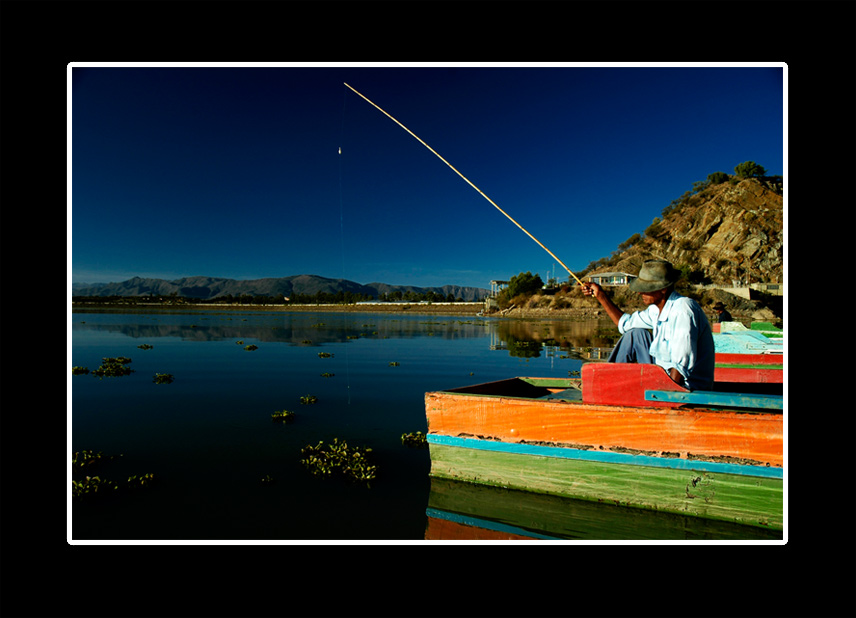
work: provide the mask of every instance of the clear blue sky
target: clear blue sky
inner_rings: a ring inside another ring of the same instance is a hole
[[[417,140],[343,84],[352,86],[416,134],[575,271],[612,252],[624,240],[647,227],[670,202],[715,171],[733,173],[735,165],[751,159],[773,174],[786,174],[784,69],[780,66],[668,67],[497,66],[493,67],[240,66],[148,67],[69,65],[69,278],[74,282],[117,282],[136,276],[170,279],[198,275],[244,279],[310,274],[356,281],[429,286],[449,284],[488,287],[491,279],[505,279],[525,271],[565,279],[569,276],[557,262]]]

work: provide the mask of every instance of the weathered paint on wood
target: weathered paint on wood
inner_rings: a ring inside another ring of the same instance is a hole
[[[658,403],[665,402],[677,402],[683,404],[691,404],[715,407],[765,409],[774,410],[783,410],[783,395],[763,395],[715,392],[709,391],[675,392],[652,390],[645,390],[645,398],[650,401]]]
[[[783,480],[777,479],[612,463],[464,448],[429,442],[432,476],[481,484],[570,497],[638,508],[664,511],[775,529],[783,529]]]
[[[783,468],[770,466],[683,458],[672,455],[649,455],[619,451],[594,450],[539,444],[504,442],[465,437],[456,437],[433,434],[428,434],[427,439],[430,444],[436,444],[481,450],[487,450],[514,454],[564,458],[605,463],[613,463],[652,467],[712,472],[783,479]]]
[[[645,389],[686,392],[690,390],[678,386],[665,372],[661,367],[652,364],[598,363],[586,363],[581,368],[583,403],[590,403],[645,407],[652,407],[652,403],[644,398]],[[662,402],[659,407],[677,407],[680,403]]]
[[[481,437],[497,441],[560,444],[596,450],[624,449],[645,454],[672,453],[714,460],[744,460],[771,466],[781,466],[783,462],[783,414],[773,412],[747,413],[736,411],[655,407],[644,408],[543,400],[530,397],[510,397],[487,394],[500,389],[505,390],[504,383],[519,384],[521,380],[510,380],[473,387],[473,392],[431,392],[424,395],[429,434]],[[531,383],[528,387],[537,390]]]
[[[715,353],[715,364],[721,364],[736,363],[758,365],[781,365],[783,362],[783,355],[775,354],[752,354],[730,353]]]
[[[760,383],[783,384],[784,380],[783,371],[781,368],[763,368],[756,366],[745,366],[741,367],[737,366],[728,367],[716,366],[714,372],[714,382],[750,383]]]

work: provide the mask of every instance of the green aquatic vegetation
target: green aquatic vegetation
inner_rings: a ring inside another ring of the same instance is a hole
[[[266,474],[263,478],[262,476],[261,483],[264,484],[272,484],[274,481],[273,477],[272,477],[268,474]]]
[[[428,447],[427,436],[420,431],[416,431],[418,432],[402,434],[401,439],[403,445],[414,447]]]
[[[72,369],[72,374],[75,375],[84,375],[89,373],[89,369],[85,367],[75,366]]]
[[[92,450],[84,449],[73,453],[72,464],[75,467],[90,467],[107,460],[111,460],[117,457],[122,457],[122,455],[105,455],[100,451],[97,452]]]
[[[237,345],[242,345],[244,343],[243,340],[239,340],[235,342]]]
[[[100,490],[102,495],[108,492],[119,490],[119,485],[115,482],[103,479],[97,476],[91,477],[87,475],[83,481],[72,480],[72,496],[76,498],[81,498],[96,495]]]
[[[331,444],[327,444],[322,441],[315,446],[308,445],[302,449],[300,463],[314,475],[328,478],[340,477],[357,482],[363,482],[370,488],[369,482],[377,477],[378,468],[371,460],[372,449],[365,447],[349,447],[346,441],[340,442],[337,437]]]
[[[316,396],[312,395],[305,395],[300,398],[300,403],[303,404],[313,404],[317,403],[318,399]]]
[[[276,411],[271,414],[271,417],[274,422],[291,422],[294,418],[294,412],[287,410],[282,410],[280,411]]]
[[[320,374],[322,378],[323,377],[327,378],[331,377],[334,377],[335,374],[327,372]]]
[[[143,350],[149,350],[153,348],[153,346],[149,344],[141,344],[136,347]]]
[[[251,344],[244,347],[244,350],[251,351],[257,350],[258,348],[259,347],[253,344]]]
[[[154,479],[154,474],[148,473],[141,476],[135,475],[128,477],[126,488],[130,489],[140,488],[147,487]]]
[[[92,373],[100,378],[107,377],[117,377],[129,375],[134,371],[124,365],[132,363],[131,358],[121,357],[108,357],[102,359],[102,365]]]
[[[394,362],[389,362],[389,366],[400,366],[400,363],[398,362],[392,361]]]
[[[154,383],[159,384],[168,384],[174,382],[174,377],[172,374],[164,373],[156,373],[153,379]]]
[[[332,353],[323,352],[319,352],[318,354],[319,358],[330,358],[334,356]]]
[[[154,481],[154,476],[151,472],[141,475],[130,475],[125,483],[96,476],[87,475],[83,480],[72,480],[72,497],[77,498],[89,498],[99,495],[103,495],[123,490],[133,490],[147,487]],[[106,456],[100,451],[83,450],[74,453],[72,462],[74,467],[90,467],[105,460],[113,459],[117,456]]]

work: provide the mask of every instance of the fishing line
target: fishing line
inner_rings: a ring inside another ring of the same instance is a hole
[[[345,109],[346,103],[346,93],[343,94],[342,116],[340,134],[340,141],[338,149],[339,186],[340,218],[340,231],[342,264],[342,279],[345,280],[345,241],[343,207],[343,188],[342,179],[343,175],[342,168],[342,144],[344,140]],[[351,400],[349,362],[348,345],[346,340],[345,347],[346,375],[346,384],[348,403],[350,406]]]
[[[381,108],[345,82],[343,84],[393,121],[422,144],[448,166],[481,195],[498,210],[510,220],[521,230],[525,233],[552,257],[567,270],[568,273],[581,285],[583,285],[582,281],[551,251],[515,220],[509,215],[460,172],[438,153],[401,123]]]

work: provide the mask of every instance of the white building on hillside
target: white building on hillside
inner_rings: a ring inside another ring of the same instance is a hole
[[[627,285],[638,276],[622,272],[604,272],[602,273],[594,273],[586,276],[586,279],[591,282],[603,286],[612,286]]]

